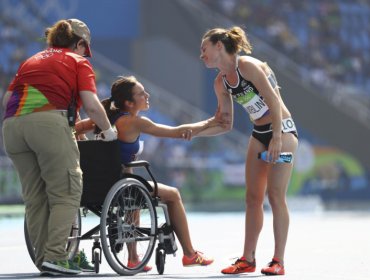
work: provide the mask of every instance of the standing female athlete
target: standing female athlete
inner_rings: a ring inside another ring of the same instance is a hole
[[[243,255],[232,265],[222,270],[223,274],[235,274],[255,271],[256,267],[255,255],[258,238],[263,225],[263,203],[266,191],[272,209],[273,217],[273,228],[275,240],[274,254],[271,262],[260,271],[264,274],[271,275],[285,275],[284,264],[284,253],[287,239],[289,224],[289,214],[286,199],[286,194],[292,170],[292,164],[282,163],[274,164],[281,152],[290,152],[295,153],[298,143],[298,135],[290,113],[282,100],[274,73],[266,63],[248,55],[239,56],[241,50],[250,55],[252,48],[244,31],[239,27],[233,27],[229,29],[216,28],[205,33],[202,40],[200,57],[208,68],[217,68],[219,72],[214,83],[215,92],[218,102],[217,115],[229,119],[229,126],[218,126],[208,128],[200,132],[197,136],[207,136],[220,134],[228,131],[232,128],[233,120],[233,100],[242,105],[248,113],[250,118],[254,125],[252,136],[249,141],[246,160],[246,185],[247,189],[246,198],[245,238]],[[267,151],[270,162],[266,162],[258,159],[258,153]]]

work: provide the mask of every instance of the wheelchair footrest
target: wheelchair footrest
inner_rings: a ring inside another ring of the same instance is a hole
[[[158,239],[159,241],[158,248],[163,250],[167,254],[175,254],[178,248],[177,249],[176,239],[173,230],[172,226],[171,226],[166,223],[165,223],[158,228]]]

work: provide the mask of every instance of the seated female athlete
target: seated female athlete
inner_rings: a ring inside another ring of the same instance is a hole
[[[150,94],[146,92],[142,84],[137,81],[135,77],[132,76],[128,77],[119,77],[113,84],[111,90],[111,97],[102,101],[104,107],[110,120],[111,124],[115,126],[117,130],[121,153],[121,163],[124,165],[136,159],[140,148],[140,134],[144,133],[159,137],[181,138],[188,140],[204,129],[222,124],[222,121],[216,118],[212,118],[208,120],[196,123],[182,125],[174,127],[156,123],[148,118],[139,115],[140,111],[145,111],[149,109],[149,98]],[[162,202],[167,204],[171,224],[183,250],[183,256],[182,260],[183,266],[187,266],[200,265],[204,266],[212,263],[213,259],[207,257],[202,253],[194,249],[191,240],[185,211],[180,194],[177,188],[158,183],[158,194]],[[85,133],[94,129],[95,125],[89,118],[76,123],[76,130],[77,134]],[[135,265],[140,261],[136,253],[129,256],[129,264]],[[149,271],[151,267],[146,266],[144,271]],[[123,171],[132,173],[132,170],[126,169]]]

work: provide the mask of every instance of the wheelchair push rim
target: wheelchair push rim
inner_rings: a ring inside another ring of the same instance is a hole
[[[121,275],[133,275],[142,271],[150,259],[154,249],[156,241],[157,221],[156,211],[152,197],[144,184],[138,180],[133,178],[124,178],[116,183],[110,190],[105,199],[101,215],[100,227],[101,241],[104,254],[107,261],[113,270]],[[129,261],[135,253],[141,262],[129,265]]]
[[[68,260],[72,260],[76,254],[78,250],[80,241],[78,237],[81,235],[81,217],[80,210],[79,210],[75,217],[75,218],[72,225],[66,246],[66,250],[68,254]],[[24,217],[24,233],[26,246],[29,254],[33,262],[35,262],[35,249],[33,245],[32,244],[29,234],[26,219],[26,214]]]

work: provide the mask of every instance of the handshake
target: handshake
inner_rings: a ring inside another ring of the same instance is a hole
[[[103,141],[112,141],[117,139],[117,133],[111,126],[109,129],[102,131],[101,132],[99,135],[99,139],[101,139]]]

